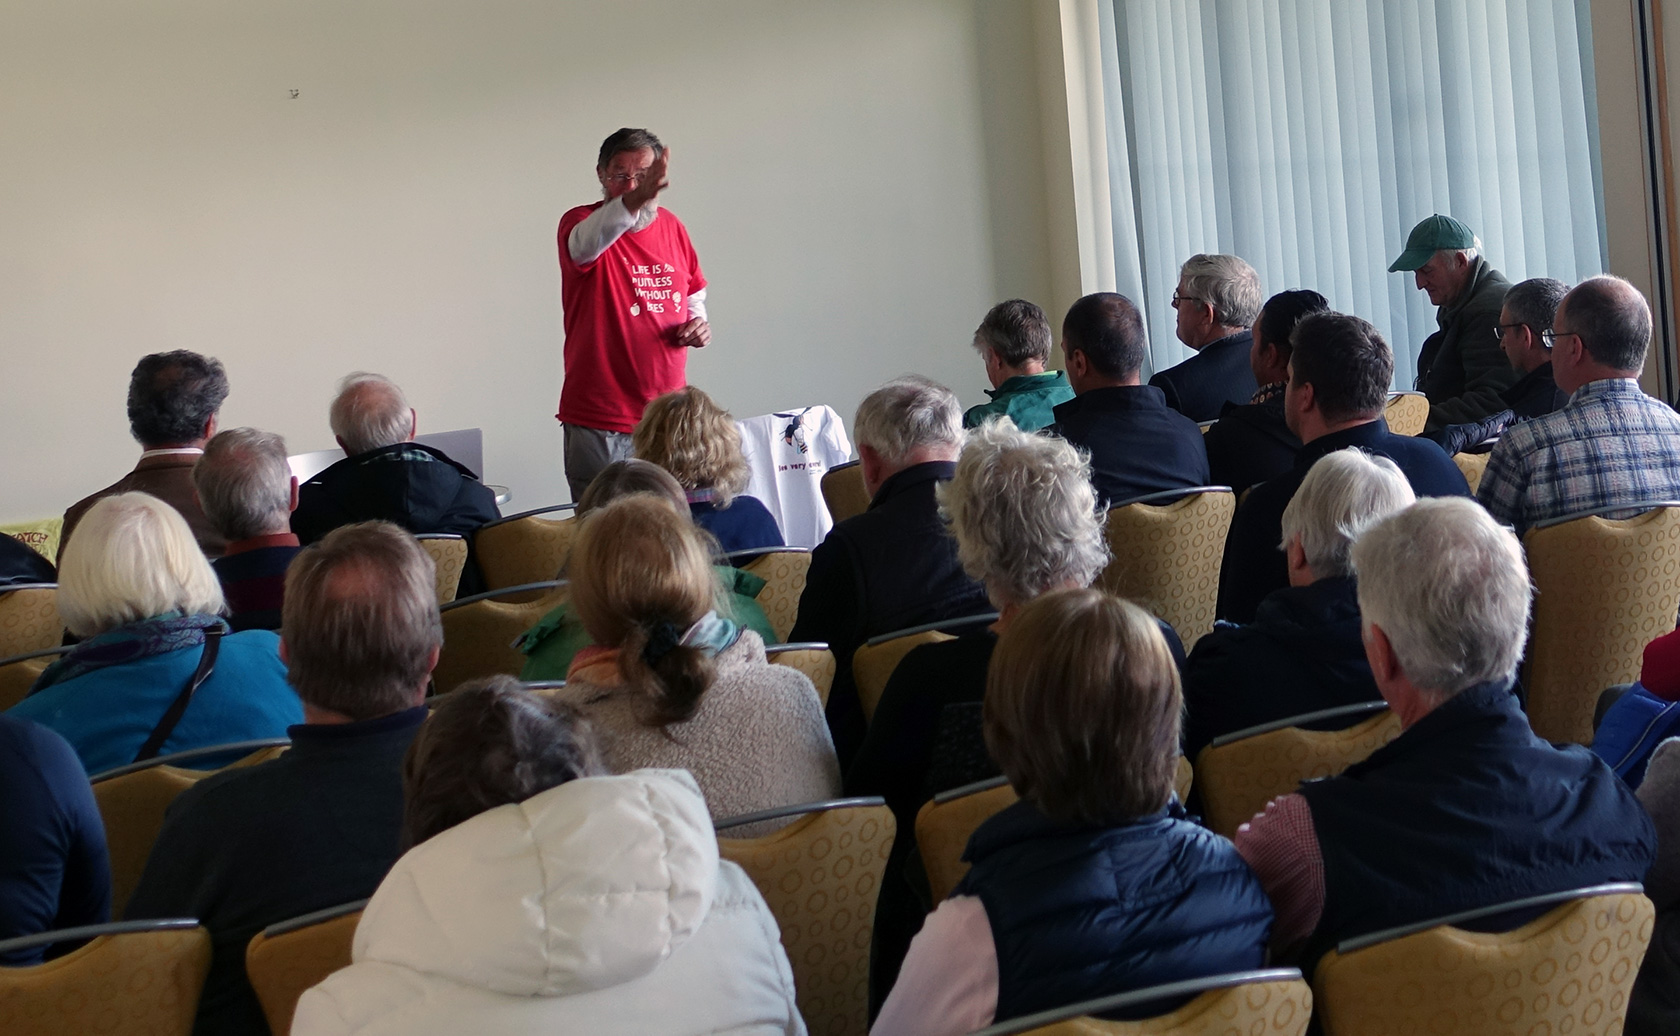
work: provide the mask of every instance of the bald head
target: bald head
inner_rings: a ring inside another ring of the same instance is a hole
[[[1649,305],[1641,292],[1625,279],[1609,275],[1588,278],[1565,295],[1553,321],[1555,335],[1553,352],[1554,372],[1558,386],[1568,393],[1595,380],[1637,377],[1642,370],[1652,334],[1652,319]]]
[[[398,385],[381,375],[356,371],[343,379],[329,412],[331,429],[347,454],[352,456],[411,440],[416,430],[415,414]]]
[[[1065,316],[1062,329],[1064,352],[1069,361],[1069,373],[1076,391],[1113,384],[1137,384],[1148,344],[1141,313],[1130,300],[1118,293],[1104,292],[1085,296],[1074,303]],[[1082,358],[1075,362],[1073,353],[1079,353]]]

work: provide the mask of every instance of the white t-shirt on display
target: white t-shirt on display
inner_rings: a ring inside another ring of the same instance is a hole
[[[821,494],[820,480],[831,467],[851,460],[852,448],[840,415],[830,406],[821,405],[749,418],[737,422],[751,475],[746,494],[759,499],[776,519],[788,546],[813,547],[822,541],[833,523]]]

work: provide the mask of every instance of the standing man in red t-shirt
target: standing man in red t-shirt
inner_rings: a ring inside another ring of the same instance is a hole
[[[711,338],[704,305],[706,281],[686,230],[675,215],[658,207],[656,196],[667,186],[668,150],[646,129],[620,128],[601,145],[596,172],[606,200],[572,209],[561,218],[557,235],[562,282],[565,375],[557,417],[563,424],[565,474],[575,501],[603,467],[630,454],[630,435],[650,399],[685,386],[686,349],[706,346]]]

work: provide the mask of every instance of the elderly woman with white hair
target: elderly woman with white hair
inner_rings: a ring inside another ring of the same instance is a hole
[[[261,629],[231,634],[220,616],[225,602],[217,579],[184,519],[169,505],[145,493],[123,493],[101,499],[84,516],[63,552],[57,603],[66,628],[82,640],[43,672],[26,698],[9,712],[54,730],[69,741],[89,774],[160,755],[245,740],[284,736],[289,725],[302,722],[301,704],[287,682],[276,633]]]
[[[1184,671],[1185,752],[1192,757],[1217,736],[1275,720],[1355,703],[1381,700],[1364,651],[1355,583],[1349,559],[1354,541],[1367,526],[1414,503],[1414,491],[1395,462],[1351,447],[1327,455],[1314,464],[1284,512],[1280,548],[1286,555],[1290,585],[1269,594],[1259,605],[1253,622],[1245,625],[1222,623],[1197,642]]]

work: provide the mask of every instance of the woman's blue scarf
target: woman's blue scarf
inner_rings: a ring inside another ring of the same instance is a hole
[[[96,635],[74,646],[63,656],[45,669],[30,688],[30,696],[56,684],[104,668],[120,665],[203,644],[206,629],[220,628],[225,634],[230,627],[216,615],[173,612],[126,624]]]

